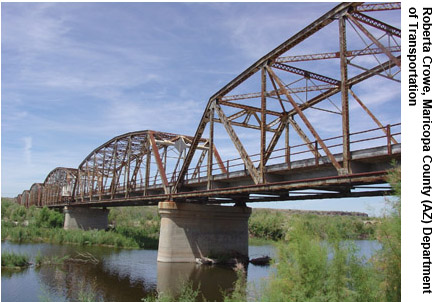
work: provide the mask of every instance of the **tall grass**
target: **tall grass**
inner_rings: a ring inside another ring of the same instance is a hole
[[[75,244],[83,246],[88,245],[96,245],[131,248],[139,248],[139,244],[134,239],[115,232],[107,232],[103,230],[91,230],[87,231],[79,230],[66,230],[59,228],[52,229],[48,228],[39,228],[35,226],[12,226],[2,223],[2,239],[6,239],[17,242],[42,242],[62,244]]]
[[[20,254],[13,253],[13,252],[6,251],[1,253],[1,267],[4,268],[22,268],[26,267],[30,265],[29,261],[29,257],[28,255]]]
[[[45,242],[62,244],[66,243],[70,244],[87,245],[100,245],[111,246],[121,248],[145,248],[156,249],[158,244],[160,221],[156,208],[146,207],[140,207],[116,208],[110,210],[109,219],[114,227],[107,231],[99,230],[101,231],[65,230],[62,229],[64,216],[60,212],[46,208],[41,208],[31,207],[27,209],[23,206],[6,199],[2,199],[2,219],[1,238],[19,242]]]

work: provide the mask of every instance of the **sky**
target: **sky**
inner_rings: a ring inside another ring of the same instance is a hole
[[[76,167],[95,148],[116,136],[127,132],[148,129],[194,135],[209,97],[262,56],[335,6],[336,3],[28,3],[2,3],[1,18],[2,68],[1,93],[1,196],[14,197],[36,182],[43,182],[48,173],[56,167]],[[379,216],[385,202],[383,197],[373,198],[265,203],[253,206],[325,210],[361,211]],[[400,111],[387,113],[395,120],[400,119]]]

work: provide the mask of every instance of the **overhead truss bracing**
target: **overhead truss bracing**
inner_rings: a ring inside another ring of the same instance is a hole
[[[312,156],[327,158],[339,176],[349,175],[353,173],[351,165],[351,153],[353,134],[352,128],[358,129],[357,122],[350,117],[351,108],[361,108],[366,118],[385,135],[389,135],[390,144],[398,144],[397,138],[389,134],[389,129],[367,105],[368,94],[376,93],[378,87],[384,91],[400,83],[401,42],[400,17],[396,12],[393,19],[385,20],[389,15],[379,16],[380,11],[400,10],[400,3],[383,3],[375,4],[353,3],[341,3],[305,28],[268,53],[226,85],[210,98],[194,136],[195,142],[203,136],[208,125],[212,123],[220,123],[235,147],[243,167],[251,178],[254,185],[265,185],[271,183],[266,173],[268,166],[273,160],[273,152],[277,147],[285,150],[285,162],[289,162],[291,155],[290,139],[294,133]],[[195,149],[190,148],[172,192],[177,193],[187,190],[187,176]],[[245,134],[239,135],[239,129],[248,129],[259,132],[259,147],[256,152],[249,152]],[[337,149],[332,142],[326,142],[324,136],[327,131],[319,121],[324,121],[334,129],[339,129]],[[319,40],[329,33],[332,35],[332,43],[326,37],[324,46]],[[215,141],[212,130],[213,126],[209,126],[209,139]],[[303,49],[310,50],[315,44],[315,52],[303,53]],[[341,159],[334,155],[338,152],[343,155]],[[286,146],[278,146],[279,142],[283,142]],[[317,120],[315,110],[320,112]],[[324,51],[326,47],[333,51]],[[359,110],[355,109],[355,118]]]
[[[146,196],[154,194],[170,195],[170,186],[174,183],[189,147],[192,143],[192,137],[188,136],[154,131],[150,130],[145,130],[123,134],[114,138],[92,151],[78,167],[78,178],[74,191],[75,200],[82,203],[97,200],[110,200],[121,197],[126,198],[137,196]],[[207,173],[201,169],[206,153],[210,147],[209,141],[201,138],[197,143],[198,158],[196,167],[191,172],[190,178],[196,178]],[[221,166],[222,162],[218,152],[214,152],[216,164]],[[216,147],[212,146],[212,150],[216,151]]]

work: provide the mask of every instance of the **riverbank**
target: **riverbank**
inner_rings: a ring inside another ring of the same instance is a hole
[[[111,208],[109,215],[110,228],[106,231],[63,230],[63,214],[59,212],[45,208],[41,209],[33,207],[28,209],[13,202],[9,199],[2,198],[2,227],[1,236],[2,240],[10,240],[16,242],[41,242],[63,244],[92,245],[100,245],[121,248],[130,248],[157,249],[160,229],[160,218],[156,207],[137,207]],[[380,219],[376,218],[372,219],[362,215],[341,215],[346,213],[308,212],[267,209],[254,209],[249,221],[249,243],[256,245],[271,244],[275,242],[284,240],[292,222],[299,219],[305,221],[321,238],[327,240],[330,236],[326,230],[337,229],[344,240],[375,239],[376,226],[380,223]]]

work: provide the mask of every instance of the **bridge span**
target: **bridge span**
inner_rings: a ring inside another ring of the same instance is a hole
[[[374,196],[380,196],[393,193],[387,182],[387,171],[401,162],[400,83],[400,3],[356,3],[340,4],[288,39],[261,58],[213,95],[209,100],[194,135],[190,136],[150,130],[137,131],[117,136],[93,150],[76,168],[57,167],[50,172],[43,183],[36,183],[17,197],[17,202],[29,206],[61,208],[66,212],[65,228],[105,228],[107,224],[108,207],[123,206],[158,205],[162,220],[158,261],[190,261],[210,253],[236,253],[247,255],[248,230],[247,221],[251,211],[246,204],[254,202]],[[330,35],[334,38],[324,46],[321,42],[322,37]],[[219,206],[232,203],[235,207]]]

